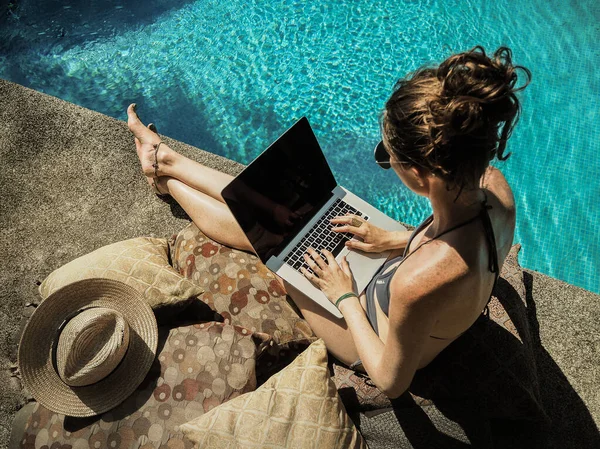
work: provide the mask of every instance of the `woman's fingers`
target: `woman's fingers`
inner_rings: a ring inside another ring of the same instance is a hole
[[[344,273],[348,276],[352,276],[352,273],[348,262],[346,256],[344,256],[342,260],[342,262],[341,267]]]
[[[326,269],[327,265],[323,259],[313,248],[308,248],[308,255],[306,254],[304,256],[308,263],[311,268],[314,271],[313,265],[318,265],[317,274],[319,274],[318,272]],[[312,261],[312,266],[311,264]]]
[[[356,240],[348,240],[345,244],[347,248],[355,249],[363,251],[368,252],[370,248],[371,248],[369,244]]]
[[[325,249],[322,252],[323,255],[325,255],[329,267],[333,267],[333,266],[337,265],[335,258],[331,252]]]
[[[304,257],[305,260],[313,272],[319,275],[322,273],[322,269],[319,267],[315,261],[311,259],[311,257],[307,254],[305,254]]]
[[[311,273],[307,270],[305,268],[301,267],[300,269],[302,273],[307,279],[315,284],[315,285],[320,286],[321,281],[320,278],[315,275]]]
[[[342,226],[335,226],[330,229],[335,232],[351,232],[350,227],[345,225],[340,225]]]
[[[304,254],[304,258],[307,263],[311,269],[316,275],[316,277],[321,278],[327,269],[339,267],[335,259],[335,258],[331,252],[327,250],[323,250],[322,253],[326,258],[327,262],[312,248],[309,248],[307,254]]]
[[[334,217],[330,221],[333,223],[345,224],[352,225],[355,227],[360,227],[364,222],[364,220],[359,216],[352,214],[346,214],[348,215]]]
[[[342,233],[350,233],[356,235],[360,237],[364,237],[366,233],[364,229],[351,226],[344,225],[342,226],[338,226],[331,229],[333,232]]]
[[[335,217],[329,221],[334,224],[338,224],[342,225],[331,228],[336,232],[350,232],[360,236],[364,236],[366,232],[366,226],[362,226],[366,223],[362,218],[358,216],[350,214],[342,217]]]
[[[360,237],[363,238],[366,236],[367,230],[366,226],[364,227],[356,227],[349,225],[344,225],[340,226],[335,226],[330,229],[334,232],[341,233],[350,233]]]

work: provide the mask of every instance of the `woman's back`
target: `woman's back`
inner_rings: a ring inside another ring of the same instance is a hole
[[[486,306],[496,279],[496,270],[490,266],[496,252],[498,260],[498,272],[511,247],[515,228],[515,216],[514,201],[511,190],[501,172],[489,167],[482,186],[488,208],[484,211],[489,217],[493,235],[489,235],[480,216],[475,216],[464,225],[436,238],[428,225],[414,235],[406,252],[410,256],[403,262],[392,264],[385,272],[395,270],[392,278],[401,277],[418,280],[413,286],[426,301],[428,291],[439,288],[441,283],[446,297],[436,300],[433,312],[438,318],[423,349],[419,368],[426,366],[446,347],[472,325]],[[380,298],[374,298],[377,320],[376,324],[380,338],[385,342],[387,338],[389,325],[388,318],[380,303]],[[394,307],[393,302],[402,300],[401,296],[392,293],[389,307]],[[489,238],[494,238],[495,247],[491,246]],[[389,258],[397,257],[399,252],[394,252]]]

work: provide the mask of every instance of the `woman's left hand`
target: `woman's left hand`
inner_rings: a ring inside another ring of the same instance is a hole
[[[342,260],[340,267],[331,252],[323,249],[322,253],[326,259],[325,261],[314,249],[309,248],[308,253],[303,256],[314,274],[303,268],[301,270],[305,277],[315,284],[326,296],[334,305],[338,298],[346,293],[354,292],[353,277],[349,265],[345,257]]]

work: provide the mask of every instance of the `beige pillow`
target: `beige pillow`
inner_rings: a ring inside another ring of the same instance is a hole
[[[327,366],[327,351],[322,338],[313,343],[289,365],[253,392],[244,394],[218,406],[201,416],[180,426],[181,430],[187,438],[202,448],[242,447],[249,448],[366,448],[366,443],[348,416],[335,387],[330,378]]]
[[[41,283],[39,290],[43,300],[55,291],[62,287],[79,280],[93,278],[107,278],[121,281],[135,288],[143,294],[148,303],[162,318],[178,311],[204,292],[203,288],[193,283],[181,275],[170,265],[168,256],[169,252],[167,240],[149,237],[139,237],[104,246],[86,255],[80,257],[68,263],[54,271]]]

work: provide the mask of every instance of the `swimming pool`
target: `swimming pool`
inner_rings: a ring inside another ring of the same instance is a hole
[[[19,0],[0,20],[0,77],[124,120],[126,105],[137,101],[142,120],[155,122],[161,133],[246,164],[300,116],[308,116],[339,182],[395,218],[415,225],[430,213],[424,200],[411,194],[392,173],[381,171],[372,161],[372,148],[379,138],[378,115],[396,79],[423,64],[442,60],[450,54],[481,44],[490,52],[504,44],[512,48],[516,64],[526,65],[533,73],[533,82],[522,94],[523,114],[507,147],[513,156],[499,166],[515,191],[518,213],[515,241],[522,243],[521,264],[600,294],[600,217],[600,132],[598,127],[600,79],[595,72],[600,65],[600,5],[596,0],[574,1],[356,1],[352,0],[319,2],[249,0],[209,1],[160,0],[111,2],[72,2]]]

